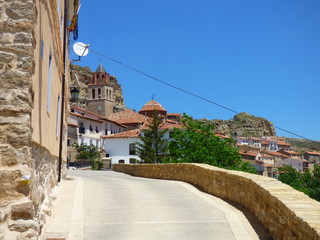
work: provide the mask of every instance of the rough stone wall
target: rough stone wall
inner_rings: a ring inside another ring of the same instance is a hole
[[[123,164],[114,164],[113,170],[126,173],[135,176],[162,179],[185,181],[199,187],[206,192],[232,202],[242,205],[253,213],[256,217],[272,235],[274,239],[281,240],[296,240],[300,239],[307,240],[320,240],[320,203],[310,198],[306,195],[275,179],[247,173],[223,169],[203,164],[147,164],[143,165]]]
[[[51,190],[57,183],[57,159],[51,155],[46,149],[32,142],[31,113],[33,105],[32,79],[34,72],[34,48],[36,44],[34,34],[37,13],[35,0],[7,1],[0,0],[0,236],[0,240],[25,239],[37,239],[45,222],[45,215],[50,213],[51,200],[50,195]]]

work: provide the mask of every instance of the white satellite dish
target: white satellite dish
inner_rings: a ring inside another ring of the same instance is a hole
[[[85,44],[81,42],[76,42],[75,44],[74,42],[73,48],[74,52],[80,57],[86,56],[88,53],[89,52],[88,47],[90,46],[89,44]]]

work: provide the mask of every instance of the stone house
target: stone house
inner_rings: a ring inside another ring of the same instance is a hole
[[[308,151],[306,152],[305,152],[303,156],[305,156],[303,157],[311,163],[314,163],[319,164],[320,162],[320,153],[318,152],[312,152]]]
[[[309,163],[308,161],[304,159],[294,158],[286,158],[281,161],[282,166],[283,165],[288,165],[294,168],[299,172],[305,172],[308,168]]]
[[[1,46],[0,55],[0,123],[0,167],[0,239],[37,239],[41,233],[46,217],[50,213],[52,190],[66,174],[66,124],[65,111],[67,98],[64,86],[68,80],[64,77],[69,75],[66,43],[68,39],[66,32],[66,23],[73,14],[74,8],[73,1],[54,1],[26,0],[24,1],[13,0],[9,1],[1,1],[0,8],[1,17],[0,24],[0,42]]]
[[[278,151],[280,153],[288,157],[289,158],[296,158],[300,159],[304,158],[302,156],[302,154],[300,154],[300,153],[293,150],[286,150],[282,149]]]

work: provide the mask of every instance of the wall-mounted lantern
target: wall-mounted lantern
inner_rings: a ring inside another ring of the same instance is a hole
[[[78,100],[79,96],[79,90],[75,87],[74,87],[70,90],[71,96],[70,101],[72,102],[76,102]]]

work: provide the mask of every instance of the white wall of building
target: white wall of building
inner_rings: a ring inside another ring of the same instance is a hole
[[[130,158],[134,158],[140,161],[140,158],[136,155],[130,155],[129,152],[129,145],[132,143],[140,142],[141,144],[141,140],[138,138],[105,138],[103,142],[103,147],[109,155],[111,159],[112,164],[119,163],[120,160],[124,160],[124,162],[129,164],[130,162]]]

